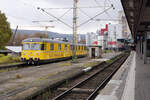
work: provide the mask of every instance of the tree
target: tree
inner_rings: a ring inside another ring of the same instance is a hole
[[[36,38],[40,38],[41,37],[41,33],[39,32],[34,33],[31,37]]]
[[[0,49],[4,49],[5,45],[9,42],[10,39],[12,34],[12,30],[11,30],[9,22],[8,22],[6,17],[5,14],[0,11]]]
[[[27,33],[25,33],[22,38],[22,40],[32,37]]]
[[[30,37],[37,38],[48,38],[48,34],[44,33],[37,32],[35,33]]]
[[[30,38],[30,35],[28,33],[24,33],[23,35],[19,32],[18,32],[15,37],[14,42],[13,40],[14,44],[15,45],[20,46],[22,42],[22,40],[29,38]]]
[[[13,42],[15,42],[12,44],[19,46],[17,45],[21,45],[22,37],[20,32],[18,32]]]

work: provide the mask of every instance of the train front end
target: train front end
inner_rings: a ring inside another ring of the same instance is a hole
[[[40,61],[40,59],[42,55],[40,54],[43,47],[42,48],[43,44],[42,42],[31,41],[33,40],[31,39],[27,40],[24,40],[22,43],[23,47],[22,45],[21,59],[22,61],[27,63],[28,64],[38,64]]]

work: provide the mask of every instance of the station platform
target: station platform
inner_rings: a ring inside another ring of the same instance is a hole
[[[99,95],[94,99],[97,100],[150,100],[150,94],[149,96],[150,90],[150,64],[144,64],[144,63],[143,59],[139,58],[141,57],[137,55],[136,52],[132,51],[130,55],[123,65],[121,67],[113,77],[108,83],[103,90],[99,91]]]

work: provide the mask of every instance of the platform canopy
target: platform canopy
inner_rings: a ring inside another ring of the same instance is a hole
[[[20,46],[8,46],[4,47],[11,51],[16,53],[20,53],[22,49],[22,47]]]
[[[132,33],[132,36],[134,37],[135,43],[137,40],[137,36],[143,36],[145,32],[150,31],[150,0],[121,0],[121,4],[122,3],[125,14],[126,15],[129,26]]]

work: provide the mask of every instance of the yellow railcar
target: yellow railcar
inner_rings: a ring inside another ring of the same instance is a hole
[[[58,60],[71,58],[73,53],[72,52],[73,48],[75,45],[65,42],[52,40],[48,39],[38,38],[28,38],[30,39],[26,39],[22,41],[22,45],[23,45],[21,54],[21,58],[23,62],[27,62],[28,64],[32,63],[33,64],[41,62],[46,62]],[[80,45],[76,45],[76,55],[79,56],[85,56],[87,53],[86,46],[83,44],[78,44]]]

